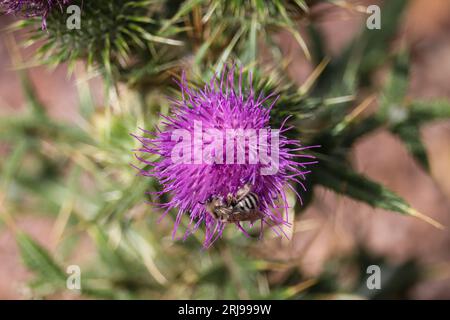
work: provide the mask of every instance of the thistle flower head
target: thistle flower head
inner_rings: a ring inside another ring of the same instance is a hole
[[[12,14],[21,15],[27,17],[42,17],[42,26],[45,30],[46,26],[46,19],[51,10],[57,7],[62,8],[63,5],[67,5],[71,0],[0,0],[0,9],[8,14]]]
[[[252,227],[254,220],[260,220],[262,229],[264,223],[281,231],[280,225],[287,224],[287,201],[286,192],[289,188],[300,197],[291,183],[298,183],[303,186],[302,180],[309,171],[305,169],[308,164],[315,163],[314,156],[300,153],[305,148],[297,141],[286,138],[284,134],[289,128],[284,127],[273,129],[269,124],[271,110],[277,99],[271,94],[265,97],[261,94],[256,95],[252,87],[242,88],[242,70],[236,84],[233,69],[228,72],[224,70],[220,79],[215,78],[201,90],[191,89],[183,76],[180,85],[183,97],[179,100],[173,100],[172,112],[168,117],[164,116],[163,129],[157,128],[156,132],[145,131],[144,137],[136,137],[143,144],[138,152],[159,155],[158,160],[150,161],[138,155],[138,159],[147,165],[145,169],[139,169],[142,175],[156,178],[162,186],[162,191],[155,194],[169,193],[170,202],[159,204],[165,211],[164,215],[174,208],[177,212],[173,234],[174,238],[183,215],[189,215],[190,222],[184,238],[200,227],[205,227],[205,237],[204,246],[208,247],[221,235],[226,225],[234,224],[247,235],[243,225],[245,221],[225,221],[212,214],[205,204],[212,199],[217,199],[227,207],[239,211],[235,203],[226,205],[228,197],[236,198],[238,193],[246,186],[251,186],[251,192],[257,196],[257,203],[241,203],[250,207],[255,206],[260,215],[256,219],[242,220],[249,221]],[[307,161],[299,162],[301,158],[311,158]]]

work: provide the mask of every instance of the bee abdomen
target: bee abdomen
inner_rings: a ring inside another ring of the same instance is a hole
[[[258,196],[254,193],[249,193],[242,199],[237,203],[236,207],[240,210],[244,212],[249,212],[258,209],[258,201],[259,203]]]

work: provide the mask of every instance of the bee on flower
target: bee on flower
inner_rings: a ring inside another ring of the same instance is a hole
[[[155,195],[169,194],[170,201],[158,204],[165,210],[163,216],[172,210],[177,210],[173,235],[175,236],[183,215],[188,215],[190,219],[188,230],[184,233],[185,238],[199,228],[205,228],[204,246],[208,247],[221,236],[226,225],[234,225],[248,237],[244,224],[252,225],[259,220],[262,235],[264,225],[270,226],[278,233],[283,232],[281,225],[289,225],[287,217],[288,206],[286,192],[289,188],[301,199],[293,184],[300,184],[306,192],[304,181],[308,173],[307,166],[317,162],[314,156],[301,152],[311,147],[301,145],[299,141],[286,138],[285,133],[291,128],[285,127],[285,120],[280,128],[270,128],[270,113],[278,98],[273,93],[267,96],[255,93],[252,86],[245,88],[242,84],[242,70],[239,75],[239,79],[235,79],[234,68],[223,71],[219,78],[214,77],[201,91],[189,87],[183,74],[180,85],[182,99],[173,101],[170,116],[164,116],[163,127],[151,132],[144,130],[144,136],[135,136],[142,144],[137,158],[147,166],[140,170],[140,175],[157,178],[163,189]],[[151,162],[141,155],[146,154],[159,155],[159,160]]]

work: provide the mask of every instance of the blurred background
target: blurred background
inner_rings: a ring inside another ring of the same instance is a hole
[[[430,122],[422,128],[421,133],[429,158],[431,175],[427,174],[413,159],[399,139],[386,130],[380,129],[358,141],[351,152],[352,161],[357,170],[397,192],[415,208],[448,226],[442,231],[419,220],[368,206],[316,186],[314,201],[296,222],[291,241],[280,240],[269,236],[260,242],[253,241],[250,245],[259,271],[265,277],[254,281],[262,293],[267,288],[288,287],[293,293],[272,297],[279,298],[311,297],[324,298],[369,298],[450,299],[450,120]],[[126,214],[149,220],[156,232],[141,237],[162,243],[163,248],[156,249],[143,245],[141,255],[152,279],[146,288],[139,288],[139,279],[122,283],[120,272],[111,270],[110,283],[102,283],[102,269],[95,262],[99,255],[97,241],[101,235],[87,228],[88,235],[82,234],[83,224],[75,231],[70,228],[73,203],[69,200],[51,209],[32,199],[23,198],[19,190],[16,201],[24,203],[28,206],[6,206],[6,202],[0,200],[0,210],[8,211],[13,218],[15,226],[29,235],[59,261],[63,267],[72,264],[91,267],[92,287],[107,291],[116,289],[117,295],[103,295],[115,298],[187,298],[208,297],[209,287],[224,280],[238,288],[237,298],[256,297],[248,292],[246,283],[226,260],[240,260],[225,248],[218,249],[219,255],[230,269],[225,279],[213,277],[222,270],[206,267],[214,264],[214,253],[209,253],[211,259],[191,273],[175,272],[172,278],[163,272],[169,263],[190,263],[182,258],[186,253],[170,246],[170,222],[156,225],[156,218],[142,218],[152,214],[142,198]],[[408,96],[412,99],[450,98],[450,0],[410,0],[393,45],[407,43],[411,50]],[[37,95],[51,118],[62,124],[81,122],[79,112],[79,91],[89,85],[93,105],[101,105],[105,97],[101,77],[86,78],[83,65],[78,63],[73,76],[67,76],[67,65],[59,65],[53,69],[43,66],[31,66],[28,73]],[[52,298],[75,299],[92,296],[53,289],[34,283],[36,274],[24,263],[15,232],[2,217],[0,227],[0,299]],[[18,67],[34,50],[19,48],[20,33],[9,33],[3,29],[0,34],[0,117],[8,117],[25,112],[27,99]],[[325,36],[327,52],[337,56],[355,36],[365,22],[364,14],[337,4],[313,7],[312,16],[317,15],[316,25]],[[300,85],[314,69],[288,34],[280,33],[275,39],[289,59],[289,75]],[[64,165],[62,151],[43,143],[49,164],[39,162],[40,169],[33,169],[34,156],[24,157],[28,170],[45,171],[51,176],[53,163]],[[365,286],[364,265],[378,264],[382,267],[383,291],[369,292]],[[179,254],[181,261],[175,262],[157,260],[158,255]],[[11,144],[0,142],[0,156],[6,159],[12,149]],[[62,190],[48,189],[53,193],[34,197],[65,197]],[[13,21],[12,17],[0,16],[0,28],[4,28]],[[195,293],[175,284],[183,282],[188,287],[200,287]],[[71,188],[71,171],[62,183]],[[114,247],[123,235],[107,240]],[[197,246],[193,245],[195,255],[207,255]],[[82,186],[89,188],[92,181],[85,177]],[[209,271],[199,278],[194,273],[204,269]],[[357,1],[363,5],[381,2],[371,1]],[[111,199],[116,199],[113,188],[108,191]],[[139,243],[141,238],[135,235],[134,242]],[[111,234],[121,234],[112,227]],[[132,162],[124,155],[124,162]],[[378,78],[383,79],[383,69]],[[77,234],[75,242],[71,234]],[[135,193],[143,191],[137,187]],[[146,261],[147,250],[150,258]]]

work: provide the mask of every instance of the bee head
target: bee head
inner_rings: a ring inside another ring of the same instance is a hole
[[[204,202],[199,202],[200,204],[205,205],[206,209],[210,212],[213,212],[215,208],[220,207],[224,205],[222,198],[218,197],[211,196]]]

